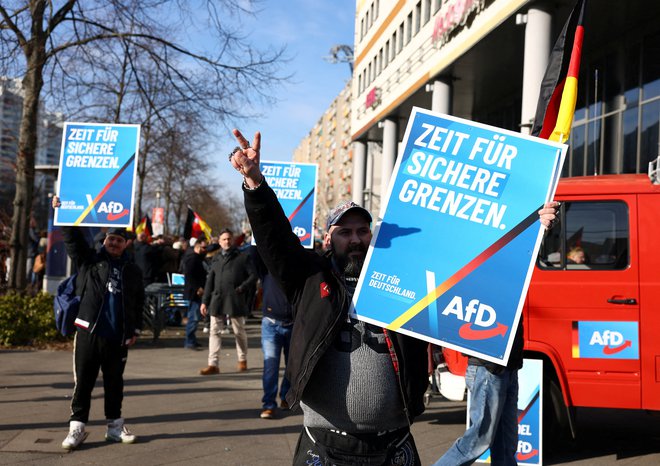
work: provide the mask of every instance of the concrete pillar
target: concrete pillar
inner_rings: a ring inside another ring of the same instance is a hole
[[[437,80],[432,83],[432,111],[446,114],[450,114],[451,110],[452,96],[452,91],[451,84],[441,80]]]
[[[382,158],[380,195],[381,203],[381,210],[387,198],[388,189],[390,178],[391,177],[396,160],[398,143],[398,126],[396,121],[391,119],[386,119],[382,122],[383,130],[383,149]]]
[[[528,11],[526,17],[525,34],[524,55],[523,83],[521,117],[521,132],[528,135],[531,130],[531,124],[535,116],[541,83],[548,64],[548,60],[552,45],[552,16],[542,4],[534,4]],[[520,21],[524,21],[525,17],[521,17]]]
[[[367,146],[365,142],[359,141],[355,141],[352,143],[353,147],[353,163],[352,186],[352,200],[364,207],[364,195],[366,174],[367,152]]]

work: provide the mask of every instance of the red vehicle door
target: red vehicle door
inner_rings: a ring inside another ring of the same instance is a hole
[[[541,352],[550,356],[567,393],[569,405],[591,407],[641,408],[640,349],[639,329],[640,313],[640,301],[637,226],[637,198],[635,194],[562,196],[561,188],[555,198],[563,203],[560,224],[549,232],[543,242],[528,293],[528,314],[525,322],[527,339],[525,349]]]

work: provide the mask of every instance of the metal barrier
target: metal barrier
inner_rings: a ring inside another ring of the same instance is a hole
[[[184,285],[170,285],[166,283],[152,283],[145,288],[145,303],[143,311],[143,319],[144,327],[152,330],[154,340],[158,339],[162,331],[167,325],[176,326],[180,326],[182,321],[183,316],[188,309],[189,303],[183,296]]]

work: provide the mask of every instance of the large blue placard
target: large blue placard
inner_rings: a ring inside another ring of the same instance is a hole
[[[60,208],[55,209],[54,225],[95,226],[132,226],[135,177],[137,166],[140,125],[81,123],[65,122],[59,168],[58,191],[61,202]]]
[[[498,363],[507,361],[542,234],[537,212],[553,196],[566,150],[564,145],[461,119],[414,108],[409,121],[400,156],[391,179],[381,222],[376,226],[353,302],[352,313],[360,319]]]
[[[316,198],[317,164],[271,161],[260,161],[260,168],[268,184],[274,191],[292,227],[293,232],[297,235],[303,246],[310,249],[314,247],[314,218]]]

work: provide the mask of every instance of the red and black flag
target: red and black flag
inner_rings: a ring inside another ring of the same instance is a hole
[[[210,241],[212,231],[208,224],[195,212],[188,206],[188,212],[184,230],[184,238],[189,239],[193,237],[197,239],[204,237],[206,241]]]
[[[138,235],[143,232],[146,234],[146,242],[151,244],[153,236],[153,231],[151,221],[148,215],[145,215],[135,229],[135,234]]]
[[[577,82],[579,71],[584,33],[583,23],[586,0],[578,0],[575,5],[563,29],[552,50],[546,72],[542,82],[536,114],[531,134],[543,138],[563,143],[568,139],[574,115],[577,97]]]

